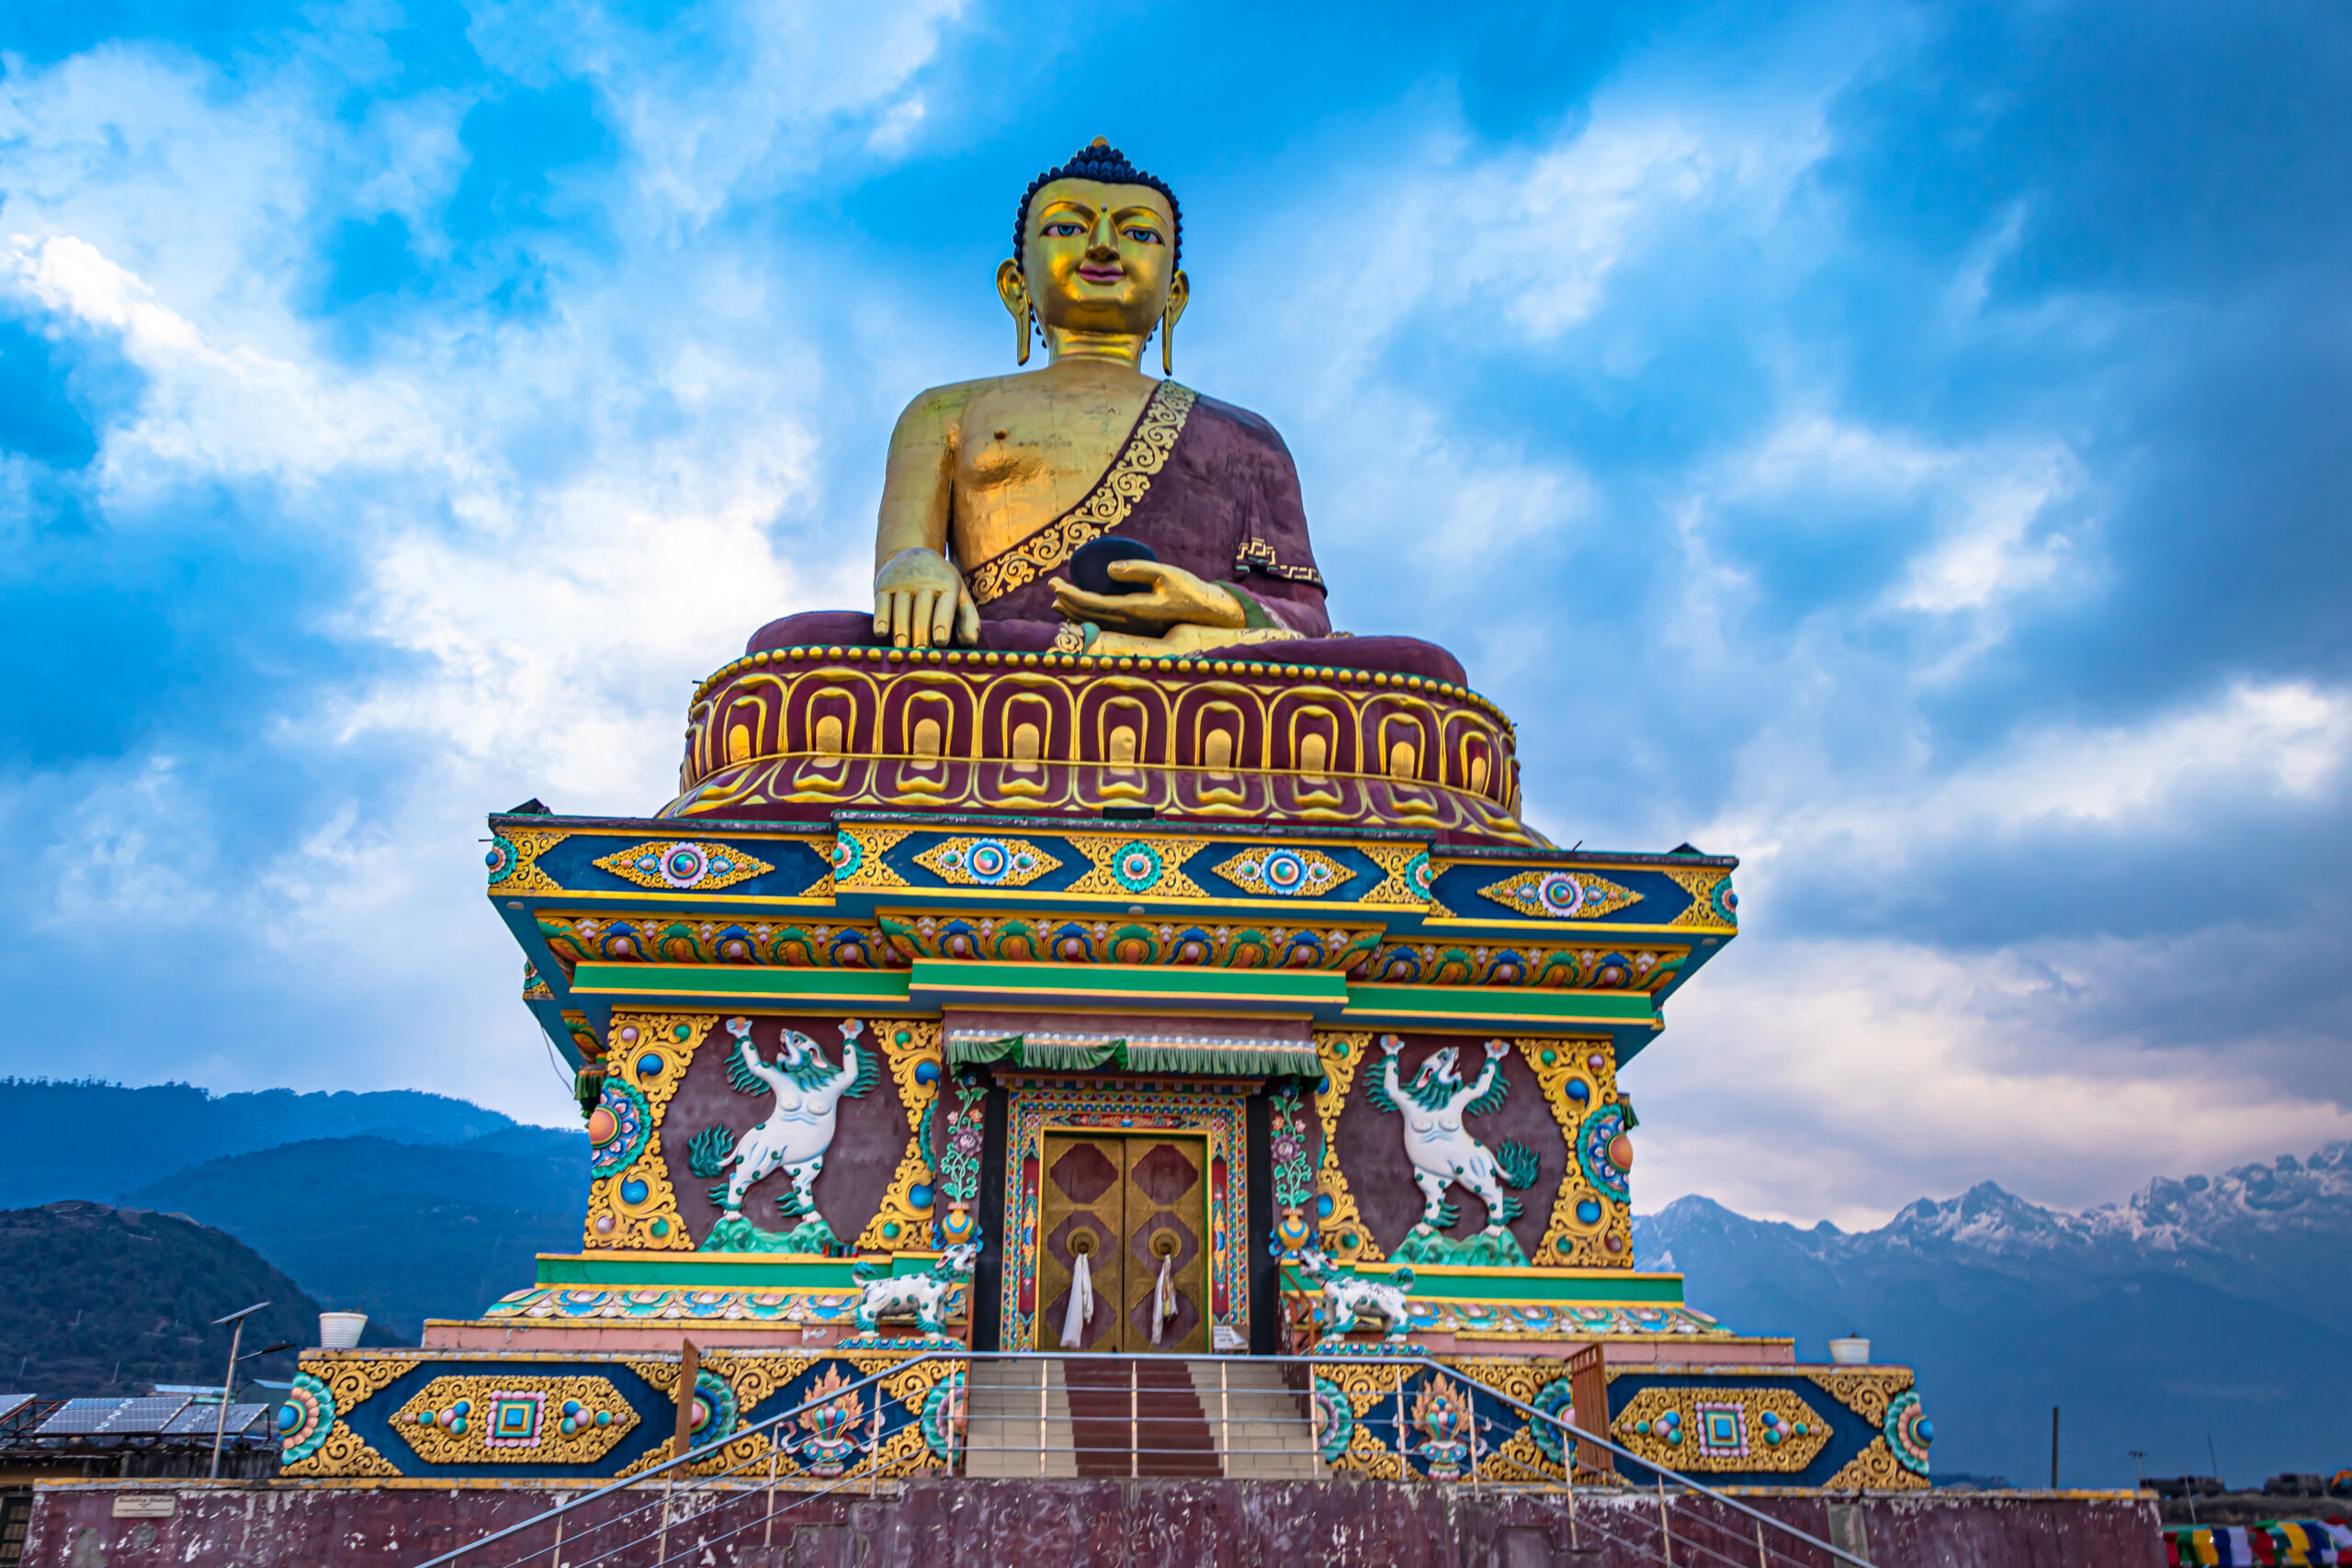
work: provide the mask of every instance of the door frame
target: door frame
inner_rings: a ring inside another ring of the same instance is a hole
[[[1044,1139],[1046,1132],[1114,1136],[1204,1134],[1207,1160],[1207,1318],[1209,1348],[1215,1351],[1222,1327],[1248,1347],[1250,1325],[1246,1104],[1256,1080],[1161,1077],[1093,1077],[1004,1071],[997,1075],[1007,1094],[1004,1164],[1006,1211],[999,1302],[1000,1344],[1028,1349],[1040,1347],[1040,1229]]]

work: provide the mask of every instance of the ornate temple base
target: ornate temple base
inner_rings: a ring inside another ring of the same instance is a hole
[[[692,1561],[722,1568],[995,1568],[1006,1562],[1052,1562],[1069,1568],[1123,1568],[1139,1562],[1211,1562],[1238,1568],[1315,1562],[1320,1568],[1462,1568],[1462,1564],[1587,1564],[1623,1568],[1657,1561],[1600,1544],[1611,1530],[1639,1539],[1660,1506],[1654,1495],[1578,1496],[1577,1552],[1571,1551],[1566,1508],[1558,1498],[1376,1482],[933,1481],[910,1482],[897,1496],[809,1498],[765,1529],[764,1496],[748,1490],[697,1512],[671,1550],[696,1541]],[[240,1562],[254,1568],[310,1568],[323,1562],[417,1562],[540,1513],[573,1493],[543,1485],[393,1483],[374,1486],[101,1483],[42,1483],[38,1492],[22,1568],[76,1568],[86,1561],[130,1568],[191,1562]],[[2154,1497],[2126,1493],[1937,1493],[1838,1498],[1770,1491],[1743,1495],[1750,1506],[1822,1540],[1837,1532],[1863,1541],[1877,1568],[1940,1568],[1952,1563],[2064,1562],[2072,1568],[2158,1568],[2164,1561]],[[574,1515],[573,1537],[644,1499],[621,1494]]]

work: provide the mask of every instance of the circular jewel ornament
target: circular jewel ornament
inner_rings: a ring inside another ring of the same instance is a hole
[[[1556,919],[1572,919],[1583,907],[1587,899],[1586,887],[1573,875],[1564,872],[1555,872],[1541,877],[1532,890],[1534,900],[1547,914]]]
[[[291,1465],[310,1457],[323,1444],[334,1423],[336,1411],[332,1392],[324,1382],[310,1373],[298,1371],[277,1416],[276,1426],[282,1447],[281,1462]]]
[[[1929,1450],[1933,1436],[1932,1423],[1926,1417],[1917,1393],[1914,1391],[1902,1393],[1889,1403],[1883,1431],[1898,1461],[1907,1470],[1923,1477],[1929,1473]]]
[[[1142,893],[1157,884],[1162,874],[1163,865],[1159,852],[1148,842],[1134,841],[1121,847],[1113,857],[1112,868],[1114,878],[1125,890],[1131,893]]]
[[[1576,1139],[1578,1165],[1587,1180],[1602,1194],[1620,1202],[1630,1201],[1628,1171],[1614,1156],[1630,1151],[1622,1107],[1611,1103],[1594,1110],[1580,1122]]]
[[[607,1076],[587,1129],[591,1137],[590,1177],[592,1180],[613,1175],[634,1163],[649,1142],[653,1119],[647,1100],[642,1092],[617,1077]]]

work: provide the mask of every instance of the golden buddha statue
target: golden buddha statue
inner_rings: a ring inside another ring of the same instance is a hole
[[[1171,336],[1191,296],[1182,260],[1181,207],[1169,186],[1101,139],[1031,182],[1017,209],[1012,254],[997,267],[996,292],[1016,325],[1016,361],[1025,367],[1040,333],[1046,350],[1044,367],[929,389],[906,406],[891,438],[877,530],[874,607],[866,626],[840,612],[790,616],[761,629],[750,649],[843,643],[1178,658],[1252,644],[1250,658],[1414,671],[1459,683],[1461,668],[1441,649],[1406,638],[1333,638],[1292,458],[1276,431],[1259,416],[1142,371],[1143,354],[1156,333],[1163,374],[1172,369]],[[1143,547],[1111,566],[1091,592],[1072,581],[1071,563],[1083,546],[1108,537]]]

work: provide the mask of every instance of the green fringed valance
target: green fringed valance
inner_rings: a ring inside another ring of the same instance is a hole
[[[951,1032],[945,1045],[949,1066],[1000,1064],[1049,1071],[1111,1070],[1255,1077],[1318,1076],[1322,1070],[1316,1048],[1308,1042],[1170,1036],[1108,1037],[1098,1035],[1071,1036],[1033,1033],[981,1037]]]

